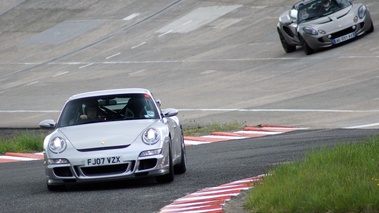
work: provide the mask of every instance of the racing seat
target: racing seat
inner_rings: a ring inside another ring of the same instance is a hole
[[[134,97],[129,100],[125,108],[124,117],[127,118],[145,118],[146,112],[146,106],[144,98]]]

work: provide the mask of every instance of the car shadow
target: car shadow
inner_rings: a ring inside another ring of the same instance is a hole
[[[103,182],[83,183],[67,184],[65,188],[55,191],[58,192],[67,192],[88,191],[94,191],[115,190],[119,189],[138,188],[150,188],[152,187],[161,185],[156,182],[155,178],[147,177],[146,178],[132,179],[122,180]]]

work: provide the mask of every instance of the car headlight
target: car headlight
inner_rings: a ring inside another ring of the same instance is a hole
[[[360,19],[364,18],[366,14],[367,10],[366,6],[364,5],[362,5],[358,10],[358,15]]]
[[[160,134],[156,129],[150,128],[151,129],[147,129],[142,135],[142,140],[145,144],[150,145],[156,144],[160,139]]]
[[[308,33],[306,34],[314,35],[318,35],[318,34],[317,30],[311,27],[303,27],[304,32]]]
[[[50,151],[56,154],[62,153],[66,148],[67,147],[67,143],[64,138],[58,137],[53,138],[48,144],[48,147]]]

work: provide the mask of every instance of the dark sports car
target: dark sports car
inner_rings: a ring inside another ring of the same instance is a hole
[[[330,47],[360,36],[374,31],[374,26],[369,11],[366,6],[360,3],[352,3],[352,0],[303,0],[294,4],[290,10],[285,12],[279,17],[279,21],[277,25],[277,29],[282,46],[287,53],[293,52],[296,50],[296,46],[302,46],[303,49],[306,55],[311,54],[320,49]]]

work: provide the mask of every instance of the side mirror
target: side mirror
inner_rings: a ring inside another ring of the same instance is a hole
[[[290,20],[292,23],[296,23],[297,21],[298,11],[294,9],[291,9],[289,12],[289,16]]]
[[[46,129],[50,129],[55,128],[56,124],[54,120],[50,119],[46,119],[48,120],[44,120],[39,123],[39,126],[42,128]]]
[[[173,108],[166,108],[168,109],[163,109],[162,112],[163,116],[168,117],[172,117],[177,115],[178,114],[178,110]]]

